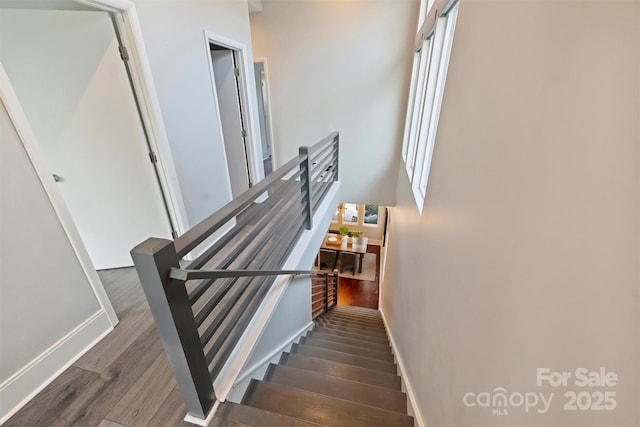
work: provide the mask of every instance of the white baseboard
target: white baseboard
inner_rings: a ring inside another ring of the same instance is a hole
[[[0,425],[6,421],[38,393],[42,390],[113,329],[107,313],[101,309],[70,332],[9,378],[0,384]]]
[[[379,308],[392,348],[400,373],[401,378],[405,386],[407,395],[413,412],[415,423],[418,427],[428,427],[423,417],[410,380],[408,376],[402,356],[400,354],[392,333],[388,326],[386,318],[383,310]]]

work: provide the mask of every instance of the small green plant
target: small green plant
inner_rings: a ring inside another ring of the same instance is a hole
[[[349,228],[345,226],[343,226],[339,228],[338,231],[341,236],[348,236],[349,232]]]
[[[352,231],[351,233],[351,237],[356,238],[358,238],[362,236],[363,235],[363,231]]]

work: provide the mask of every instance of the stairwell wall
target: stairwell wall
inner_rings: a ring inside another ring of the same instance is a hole
[[[344,201],[385,205],[394,204],[399,154],[404,126],[405,101],[410,75],[411,52],[417,21],[418,2],[414,0],[358,0],[270,1],[263,1],[262,11],[250,14],[252,37],[255,56],[268,59],[271,115],[273,130],[275,159],[283,162],[297,155],[298,146],[305,141],[318,141],[332,131],[340,130],[340,177]]]
[[[419,215],[404,169],[399,171],[396,206],[392,209],[387,264],[380,302],[422,425],[431,427],[516,425],[521,426],[640,426],[637,398],[640,394],[639,260],[640,32],[640,3],[623,1],[545,2],[461,1],[424,212]],[[515,392],[555,394],[546,413],[541,403],[525,412],[525,406],[479,406],[477,398],[480,392],[498,394],[501,386],[509,397]],[[608,410],[566,410],[567,392],[582,393],[615,392],[616,408]],[[616,386],[584,387],[575,384],[577,368],[616,373]],[[566,386],[537,385],[538,368],[571,373]]]

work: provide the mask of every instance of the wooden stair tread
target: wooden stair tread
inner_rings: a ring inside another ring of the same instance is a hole
[[[338,427],[369,427],[377,425],[388,427],[413,427],[414,423],[412,417],[402,414],[323,395],[268,382],[252,380],[243,400],[244,404],[267,410],[273,410],[297,418],[322,424]]]
[[[279,384],[344,400],[363,404],[399,413],[406,414],[407,405],[405,393],[389,389],[361,383],[337,377],[326,375],[289,366],[270,364],[264,379],[265,381]]]
[[[342,313],[326,313],[322,317],[341,319],[346,320],[350,320],[368,323],[376,325],[384,325],[384,320],[371,318],[366,316],[362,316],[346,314]]]
[[[317,427],[323,425],[292,417],[278,412],[261,409],[256,407],[238,404],[230,402],[225,402],[220,404],[213,421],[210,427],[309,427]]]
[[[370,369],[378,370],[389,373],[395,374],[397,370],[395,363],[366,357],[318,347],[315,347],[303,344],[293,344],[291,352],[295,353],[299,353],[335,361],[342,363],[349,364]]]
[[[324,318],[320,317],[322,318],[316,319],[318,322],[329,323],[349,327],[361,329],[365,331],[370,331],[378,333],[385,334],[386,336],[386,331],[384,326],[380,326],[368,325],[361,323],[350,321],[338,320],[330,318]]]
[[[315,319],[316,321],[333,323],[338,324],[342,324],[354,327],[366,329],[371,329],[380,332],[387,334],[384,325],[379,325],[369,324],[362,322],[351,320],[340,319],[336,318],[319,316],[319,317]]]
[[[315,357],[299,353],[283,353],[279,362],[281,365],[290,366],[318,373],[342,378],[358,382],[387,388],[399,391],[401,386],[401,378],[394,373],[381,372],[361,367]]]
[[[353,313],[357,313],[366,315],[371,316],[382,317],[379,311],[374,308],[359,307],[351,305],[338,305],[334,306],[329,311],[329,313],[334,311],[339,312]]]
[[[327,321],[337,323],[342,323],[355,326],[375,329],[384,331],[385,329],[384,324],[378,324],[359,320],[347,319],[338,317],[330,316],[322,316],[317,320]]]
[[[316,325],[313,329],[313,331],[321,332],[340,336],[359,339],[382,344],[388,345],[389,343],[387,338],[385,337],[370,336],[359,334],[357,332],[341,330],[330,326]]]
[[[307,337],[318,338],[327,341],[332,341],[350,345],[359,346],[365,348],[370,348],[374,350],[383,351],[390,351],[391,347],[388,345],[350,337],[345,337],[338,335],[314,331],[307,332]]]
[[[380,320],[369,318],[365,316],[349,315],[337,313],[325,313],[319,317],[321,318],[341,320],[346,321],[356,322],[368,325],[377,326],[384,326],[384,321]]]
[[[330,322],[322,320],[315,320],[317,325],[336,329],[341,330],[348,332],[371,336],[376,338],[387,339],[386,332],[379,330],[372,330],[342,323]]]
[[[338,351],[345,353],[353,354],[394,363],[394,358],[390,349],[383,351],[366,348],[338,342],[323,340],[319,338],[309,337],[303,337],[300,341],[301,344]]]

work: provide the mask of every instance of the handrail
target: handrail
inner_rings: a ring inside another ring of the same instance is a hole
[[[212,279],[236,277],[254,277],[271,276],[294,275],[292,276],[317,274],[326,275],[330,274],[329,272],[320,270],[190,270],[171,268],[170,277],[177,280],[185,281],[201,279]]]
[[[174,240],[150,238],[133,249],[131,254],[143,288],[188,412],[193,417],[204,419],[216,398],[213,384],[277,277],[284,275],[310,275],[312,283],[311,311],[313,319],[337,302],[337,274],[323,271],[283,269],[302,232],[313,228],[312,220],[317,208],[338,179],[339,133],[333,132],[314,145],[300,147],[298,155],[234,200]],[[198,250],[196,259],[185,265],[182,258]],[[224,229],[226,233],[210,245],[213,234]]]
[[[198,246],[210,235],[217,230],[249,205],[266,190],[293,170],[299,163],[299,159],[293,159],[242,194],[237,198],[204,220],[182,235],[175,239],[176,251],[179,256],[182,257]]]

